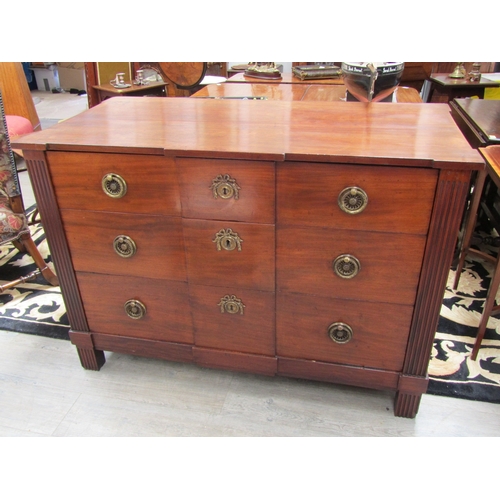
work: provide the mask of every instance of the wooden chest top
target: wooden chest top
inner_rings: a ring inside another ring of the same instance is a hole
[[[252,159],[321,161],[445,168],[464,168],[483,169],[484,163],[479,154],[472,150],[451,117],[448,104],[326,102],[210,100],[203,99],[114,97],[89,110],[44,131],[26,135],[13,143],[16,149],[94,151],[162,154],[165,150],[173,156],[233,157]]]

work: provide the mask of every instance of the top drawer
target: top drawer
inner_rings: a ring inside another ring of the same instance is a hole
[[[72,209],[180,216],[180,199],[175,164],[172,159],[161,156],[95,153],[48,152],[47,157],[57,200],[60,208]],[[103,188],[103,180],[107,187],[108,195]],[[110,195],[124,195],[117,198]]]
[[[273,162],[236,160],[178,158],[177,163],[181,187],[182,215],[187,218],[218,220],[226,220],[275,224],[275,174]]]
[[[428,229],[437,180],[437,171],[424,168],[385,167],[287,162],[279,164],[277,178],[277,220],[279,224],[287,224],[325,227],[416,234],[426,234]],[[339,196],[344,204],[347,212],[340,207]]]

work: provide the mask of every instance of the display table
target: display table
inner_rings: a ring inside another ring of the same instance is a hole
[[[451,117],[447,105],[188,98],[138,99],[116,97],[49,129],[23,137],[13,146],[23,150],[68,312],[71,339],[85,369],[100,370],[107,350],[271,376],[281,375],[396,392],[394,415],[414,418],[428,383],[427,368],[471,173],[484,168],[484,160],[467,143]]]
[[[485,88],[500,87],[500,83],[490,80],[488,80],[486,75],[482,75],[480,81],[471,81],[466,78],[453,78],[449,77],[449,74],[442,74],[432,74],[429,79],[431,86],[430,88],[427,102],[431,102],[434,93],[444,94],[449,102],[450,101],[454,100],[452,99],[476,96],[480,98],[484,98],[484,92]]]
[[[218,85],[208,85],[191,96],[192,97],[223,99],[285,100],[286,101],[346,101],[346,87],[343,85],[323,85],[315,84],[309,85],[253,83],[242,83],[235,85],[226,83]],[[412,88],[402,87],[398,87],[395,91],[393,98],[393,102],[422,102],[418,91]]]
[[[140,97],[144,96],[167,97],[167,82],[158,82],[156,83],[151,83],[147,85],[139,85],[131,84],[131,86],[127,88],[117,88],[110,84],[105,84],[93,86],[97,93],[97,104],[111,97],[122,96],[129,96]]]

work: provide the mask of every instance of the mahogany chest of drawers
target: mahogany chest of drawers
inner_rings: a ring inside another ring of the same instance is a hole
[[[23,149],[71,323],[70,337],[85,368],[99,370],[105,361],[103,351],[114,351],[269,375],[283,375],[395,391],[395,415],[414,418],[427,384],[427,367],[440,307],[472,171],[485,168],[482,159],[469,146],[452,120],[446,104],[331,103],[184,99],[179,98],[114,98],[50,129],[21,138],[14,147]]]

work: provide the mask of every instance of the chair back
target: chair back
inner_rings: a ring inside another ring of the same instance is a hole
[[[0,92],[0,112],[1,116],[0,123],[0,195],[6,196],[10,198],[21,195],[19,181],[15,159],[11,146],[2,96],[1,91]]]

